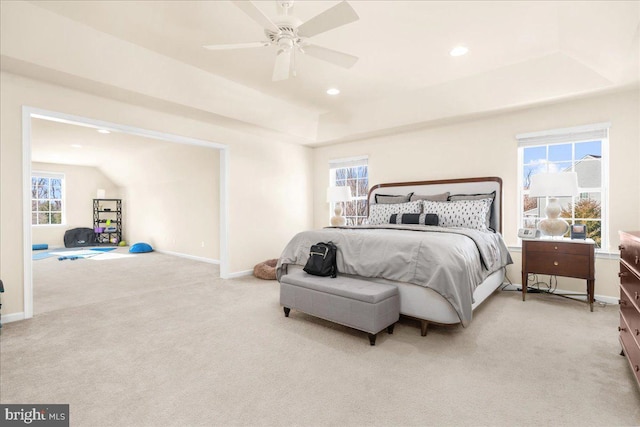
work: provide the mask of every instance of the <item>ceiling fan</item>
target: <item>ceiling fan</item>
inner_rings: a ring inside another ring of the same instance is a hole
[[[295,53],[298,52],[309,55],[345,68],[350,68],[357,62],[358,57],[316,45],[309,41],[310,37],[322,33],[358,20],[359,16],[347,1],[343,1],[319,14],[305,22],[291,15],[294,0],[280,0],[276,2],[281,13],[273,21],[268,17],[250,1],[234,1],[233,3],[251,18],[263,27],[267,40],[263,41],[243,43],[208,45],[202,47],[212,50],[219,50],[274,46],[278,47],[272,79],[276,81],[288,79],[292,71],[295,77]]]

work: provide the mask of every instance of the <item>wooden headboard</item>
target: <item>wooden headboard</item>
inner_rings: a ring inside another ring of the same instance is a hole
[[[469,178],[423,181],[391,183],[379,184],[372,187],[369,191],[368,197],[369,205],[375,204],[375,194],[401,195],[405,195],[412,192],[417,195],[430,195],[448,192],[452,195],[457,194],[473,194],[488,193],[496,191],[496,196],[492,208],[492,212],[491,227],[498,232],[502,232],[502,179],[498,177],[481,177],[477,178]]]

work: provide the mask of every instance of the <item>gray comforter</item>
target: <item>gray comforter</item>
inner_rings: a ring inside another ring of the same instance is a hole
[[[339,273],[364,277],[381,278],[418,285],[433,289],[447,300],[457,312],[463,326],[467,325],[472,318],[473,291],[488,275],[513,262],[500,234],[469,229],[386,224],[379,226],[332,227],[298,233],[286,246],[277,265],[278,281],[286,271],[286,265],[293,264],[304,266],[308,258],[310,246],[314,243],[332,241],[338,248],[337,264]]]

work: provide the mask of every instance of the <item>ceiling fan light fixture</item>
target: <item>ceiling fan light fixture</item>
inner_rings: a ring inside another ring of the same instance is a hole
[[[454,57],[466,55],[464,54],[468,53],[468,52],[469,49],[465,46],[460,45],[455,47],[450,51],[450,55]]]
[[[340,94],[340,90],[336,88],[330,88],[325,92],[329,95],[335,96],[336,95]]]
[[[278,45],[281,49],[286,50],[290,50],[295,45],[294,40],[288,37],[281,37],[277,42]]]

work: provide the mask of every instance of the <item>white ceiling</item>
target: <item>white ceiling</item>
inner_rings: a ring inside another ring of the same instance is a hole
[[[32,122],[31,137],[32,162],[36,162],[96,167],[107,173],[112,163],[121,161],[124,155],[130,157],[146,151],[157,150],[172,143],[113,131],[108,134],[99,133],[96,128],[65,123],[43,119],[34,118]]]
[[[637,77],[637,59],[632,54],[633,40],[638,37],[638,2],[484,1],[350,1],[360,17],[358,21],[313,37],[316,44],[355,55],[361,58],[352,69],[346,70],[306,55],[297,60],[298,77],[279,82],[271,82],[276,46],[226,51],[208,51],[201,47],[207,44],[236,43],[265,40],[263,29],[229,1],[40,1],[38,5],[102,31],[271,95],[323,111],[329,111],[339,106],[348,109],[362,103],[497,70],[507,66],[535,59],[557,52],[562,52],[577,59],[613,83],[626,83]],[[299,1],[295,2],[293,14],[304,21],[338,3],[334,1]],[[277,13],[276,1],[256,1],[256,5],[275,21]],[[469,55],[455,58],[449,55],[450,49],[460,43],[470,48]],[[339,97],[332,98],[324,92],[334,85],[343,91]]]
[[[347,70],[306,55],[296,58],[297,77],[275,83],[271,79],[276,52],[275,46],[246,49],[213,51],[204,49],[202,45],[265,41],[263,29],[230,1],[108,1],[39,1],[19,2],[31,9],[2,1],[2,69],[19,73],[28,69],[20,67],[33,60],[36,78],[47,80],[64,74],[64,85],[91,91],[90,76],[80,72],[101,61],[95,44],[74,47],[70,22],[99,36],[104,35],[126,42],[168,58],[206,72],[218,86],[198,99],[197,93],[212,89],[177,86],[190,110],[180,113],[213,113],[243,123],[277,134],[279,139],[311,145],[359,138],[469,116],[530,106],[630,87],[638,87],[640,80],[640,1],[408,1],[350,0],[360,20],[312,37],[312,43],[360,57],[356,64]],[[34,126],[33,161],[94,165],[108,157],[124,136],[96,134],[95,130],[36,120]],[[310,132],[302,138],[286,131],[286,126],[272,127],[255,112],[281,109],[285,108],[283,122],[293,122],[314,115]],[[250,110],[236,103],[228,103],[227,113],[206,105],[215,99],[216,90],[221,96],[217,103],[225,105],[224,94],[236,90],[224,83],[235,84],[265,96],[249,99]],[[335,1],[297,0],[292,13],[303,22],[339,3]],[[69,59],[83,59],[78,69],[64,68],[69,61],[48,62],[45,53],[55,47],[68,50]],[[276,1],[264,0],[253,3],[273,20],[277,20]],[[145,149],[152,141],[139,138],[120,142],[131,149]],[[449,50],[460,43],[470,48],[468,54],[461,57],[450,57]],[[41,21],[23,22],[37,11],[48,13],[44,26]],[[324,92],[330,87],[338,87],[342,94],[332,97]],[[106,149],[101,143],[106,135],[111,141]],[[282,101],[279,108],[273,105],[274,97]],[[82,149],[71,147],[78,140]],[[63,19],[53,23],[50,16]]]

